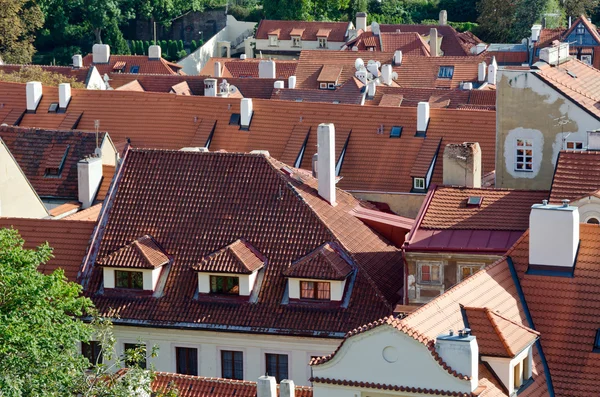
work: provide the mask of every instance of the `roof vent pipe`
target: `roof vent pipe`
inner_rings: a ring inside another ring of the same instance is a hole
[[[274,82],[274,88],[279,89],[283,89],[284,87],[284,81],[279,80]]]
[[[317,166],[318,188],[318,194],[333,206],[336,206],[336,193],[335,180],[336,176],[335,167],[335,128],[333,123],[321,124],[318,127],[318,155]]]
[[[221,63],[219,62],[215,62],[214,65],[214,77],[218,78],[222,77],[221,73],[222,73]]]
[[[290,76],[288,79],[288,88],[293,89],[297,88],[296,87],[296,76]]]
[[[59,96],[59,109],[64,110],[67,108],[69,103],[71,99],[71,85],[68,83],[61,83],[58,88]]]
[[[417,108],[417,134],[421,133],[424,135],[427,129],[429,123],[430,117],[430,104],[427,102],[419,102]]]
[[[36,110],[42,97],[43,90],[41,82],[34,81],[32,82],[27,82],[26,87],[26,100],[27,112],[34,113]]]
[[[241,128],[245,129],[249,128],[253,113],[253,107],[251,98],[242,98],[240,108],[240,122]]]
[[[72,57],[73,67],[75,68],[79,68],[83,67],[82,56],[83,55],[77,54]]]

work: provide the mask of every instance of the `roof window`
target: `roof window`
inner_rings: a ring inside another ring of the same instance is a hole
[[[469,196],[467,200],[467,207],[477,207],[481,206],[483,199],[483,197],[481,196]]]
[[[438,74],[438,78],[445,78],[452,79],[454,71],[454,66],[440,66]]]
[[[56,113],[58,109],[58,103],[52,103],[49,105],[48,112],[49,113]]]
[[[132,65],[130,69],[130,73],[135,74],[139,73],[139,68],[141,68],[137,65]]]
[[[596,352],[600,352],[600,329],[598,329],[595,336],[593,351]]]
[[[240,114],[238,113],[232,113],[230,117],[229,125],[239,125],[240,123]]]
[[[57,144],[53,149],[51,153],[46,157],[45,177],[59,177],[63,169],[66,158],[69,151],[70,145],[66,145],[62,147]]]
[[[126,66],[126,62],[124,61],[117,61],[113,66],[113,72],[117,72],[120,73],[124,72]]]
[[[393,126],[391,129],[390,134],[390,138],[399,138],[401,135],[403,128],[402,126]]]

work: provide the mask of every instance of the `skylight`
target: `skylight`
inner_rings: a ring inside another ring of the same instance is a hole
[[[48,112],[51,113],[56,113],[58,108],[58,103],[52,103],[49,105]]]
[[[438,74],[438,78],[445,78],[452,79],[454,70],[454,66],[440,66]]]
[[[467,200],[467,205],[468,207],[472,207],[476,206],[478,207],[481,205],[483,198],[482,196],[469,196]]]
[[[132,66],[131,65],[130,72],[131,73],[135,74],[139,73],[139,69],[140,67],[136,65]]]
[[[240,114],[238,113],[233,113],[230,118],[229,125],[239,125],[240,123]]]
[[[403,127],[401,126],[393,126],[391,129],[390,134],[390,138],[399,138],[401,135]]]

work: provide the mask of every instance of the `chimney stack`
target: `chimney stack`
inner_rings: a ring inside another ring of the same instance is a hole
[[[276,66],[275,61],[271,60],[261,60],[259,63],[259,78],[266,78],[275,79],[276,77]]]
[[[277,397],[277,386],[275,377],[265,375],[258,377],[257,388],[257,397]]]
[[[372,80],[374,81],[370,81],[367,85],[367,98],[369,99],[373,99],[376,93],[376,81]]]
[[[546,270],[553,269],[559,271],[572,272],[574,267],[579,244],[579,216],[578,207],[570,206],[568,200],[564,200],[562,205],[550,205],[546,200],[541,204],[532,205],[529,223],[529,266],[538,266]]]
[[[83,55],[77,54],[72,57],[73,67],[75,68],[79,68],[83,67],[82,56]]]
[[[402,63],[403,54],[401,50],[397,50],[394,52],[393,59],[393,65],[396,66],[400,66]]]
[[[600,149],[600,130],[597,130],[593,131],[589,131],[587,132],[588,140],[588,144],[587,149],[590,150],[599,151]]]
[[[367,13],[363,12],[358,12],[356,15],[356,24],[355,28],[358,30],[363,30],[363,32],[367,32]]]
[[[242,129],[248,129],[250,125],[253,113],[253,107],[251,98],[242,98],[240,108],[240,124]]]
[[[440,45],[438,36],[438,32],[436,28],[431,28],[430,31],[430,36],[429,40],[430,48],[430,52],[432,57],[436,57],[440,55],[439,51]]]
[[[68,106],[69,103],[71,99],[71,85],[68,83],[61,83],[58,88],[59,94],[59,109],[61,110],[65,110]]]
[[[465,90],[473,90],[473,83],[471,82],[463,82],[462,85],[462,89]]]
[[[289,380],[285,379],[280,382],[280,397],[295,397],[295,385],[293,381],[294,380]]]
[[[336,177],[335,168],[335,129],[334,124],[320,124],[318,127],[318,154],[317,167],[318,189],[318,194],[333,206],[336,206],[336,194],[335,181]]]
[[[274,88],[278,89],[282,89],[285,88],[284,85],[284,81],[278,80],[274,82]]]
[[[92,204],[98,190],[103,175],[102,170],[102,160],[100,157],[92,156],[80,160],[77,165],[78,179],[78,198],[82,205],[82,209],[89,208]]]
[[[35,113],[36,110],[42,97],[43,91],[42,83],[35,81],[33,82],[27,82],[26,87],[26,104],[28,113]]]
[[[161,51],[161,47],[158,45],[150,45],[148,48],[148,56],[149,60],[159,60],[161,57],[162,56]]]
[[[472,188],[481,188],[482,173],[481,164],[481,152],[480,145],[476,142],[468,142],[461,144],[450,144],[446,145],[443,156],[443,184],[451,186],[462,186]]]
[[[496,83],[498,67],[496,60],[494,55],[492,61],[488,67],[488,84],[493,85],[497,84]]]
[[[485,61],[482,61],[478,66],[478,82],[480,82],[482,83],[486,81],[486,75],[487,65]]]
[[[443,26],[447,25],[447,19],[448,21],[447,14],[447,10],[441,10],[439,14],[439,25]]]
[[[539,39],[541,33],[542,27],[542,25],[536,24],[537,25],[533,25],[531,29],[531,41],[533,42],[537,42]]]
[[[357,70],[355,73],[355,77],[364,84],[366,85],[367,83],[367,77],[368,71],[367,73],[366,69],[362,69],[364,70]]]
[[[204,80],[204,96],[211,97],[215,97],[216,95],[216,91],[217,79],[208,78]]]
[[[222,70],[221,63],[219,62],[215,62],[214,65],[214,77],[218,78],[222,77]]]
[[[104,64],[108,63],[110,58],[110,46],[106,44],[94,44],[92,49],[93,59],[93,63]]]
[[[288,79],[288,88],[293,89],[297,88],[296,87],[296,76],[290,76]]]
[[[392,65],[388,64],[386,64],[381,66],[381,79],[383,84],[390,86],[392,83],[392,74],[393,72]]]
[[[447,365],[460,374],[470,377],[471,387],[473,391],[478,385],[479,352],[478,344],[475,336],[471,335],[469,330],[464,330],[455,335],[452,333],[440,335],[436,338],[435,349],[437,353]]]
[[[429,122],[430,118],[430,106],[429,102],[419,102],[417,108],[417,135],[421,136],[425,136]]]

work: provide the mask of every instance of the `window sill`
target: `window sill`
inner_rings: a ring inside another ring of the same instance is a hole
[[[518,172],[522,172],[529,173],[534,171],[532,170],[526,170],[516,169],[513,171]]]

